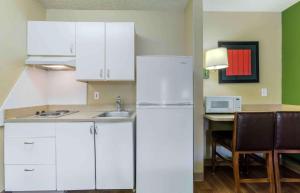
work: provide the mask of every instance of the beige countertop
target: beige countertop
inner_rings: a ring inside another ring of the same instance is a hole
[[[229,122],[234,121],[234,115],[232,114],[205,114],[204,117],[209,120],[212,121],[221,121],[219,122],[227,121]]]
[[[134,121],[136,116],[135,109],[133,106],[129,106],[125,107],[125,110],[128,111],[132,112],[130,116],[131,117],[97,117],[99,114],[110,111],[114,111],[115,110],[114,106],[106,105],[104,106],[50,106],[49,105],[48,110],[53,111],[61,109],[67,109],[73,111],[77,111],[77,112],[59,117],[55,118],[39,117],[32,114],[29,116],[19,116],[7,118],[4,123],[26,122],[115,122]]]
[[[267,112],[286,111],[300,111],[300,106],[296,105],[286,105],[276,104],[272,104],[270,105],[243,105],[242,113],[243,112]],[[230,122],[234,121],[234,114],[205,114],[204,117],[205,118],[211,121],[221,121],[219,122],[226,121]]]

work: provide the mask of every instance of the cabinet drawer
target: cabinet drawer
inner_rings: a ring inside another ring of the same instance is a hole
[[[5,126],[5,137],[54,137],[55,135],[55,128],[53,123],[6,123]]]
[[[55,164],[55,138],[23,138],[15,137],[13,138],[9,137],[5,139],[5,164]]]
[[[37,191],[56,190],[56,189],[55,166],[43,165],[5,165],[5,191]]]

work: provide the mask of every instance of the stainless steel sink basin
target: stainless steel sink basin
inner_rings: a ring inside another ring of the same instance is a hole
[[[121,118],[125,117],[126,118],[131,116],[132,112],[124,111],[118,111],[120,112],[116,111],[111,111],[113,112],[105,112],[98,115],[96,116],[99,117],[115,117],[119,118],[117,117],[123,117]]]

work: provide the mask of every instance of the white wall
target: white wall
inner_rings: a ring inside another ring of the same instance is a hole
[[[39,106],[46,105],[47,103],[47,71],[37,69],[33,68],[25,68],[23,72],[21,74],[8,96],[5,100],[2,106],[3,109],[20,108],[34,106]]]
[[[24,68],[24,70],[2,105],[0,109],[0,125],[3,125],[4,117],[3,111],[6,109],[20,108],[27,107],[49,105],[75,105],[87,104],[87,83],[78,82],[75,78],[75,71],[47,71],[34,68],[30,67]]]
[[[47,104],[50,105],[82,105],[87,104],[87,83],[76,81],[75,76],[75,72],[73,71],[50,71],[48,72],[47,83]]]
[[[203,172],[204,174],[204,141],[203,118],[204,114],[203,105],[203,15],[202,0],[193,0],[193,36],[192,40],[193,44],[194,71],[194,142],[195,168],[195,172],[200,175],[195,176],[195,180],[204,180]]]

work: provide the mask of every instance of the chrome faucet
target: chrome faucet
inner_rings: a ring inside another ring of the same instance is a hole
[[[122,106],[121,101],[121,97],[119,96],[117,97],[116,98],[116,111],[119,112],[122,110],[121,104]]]

